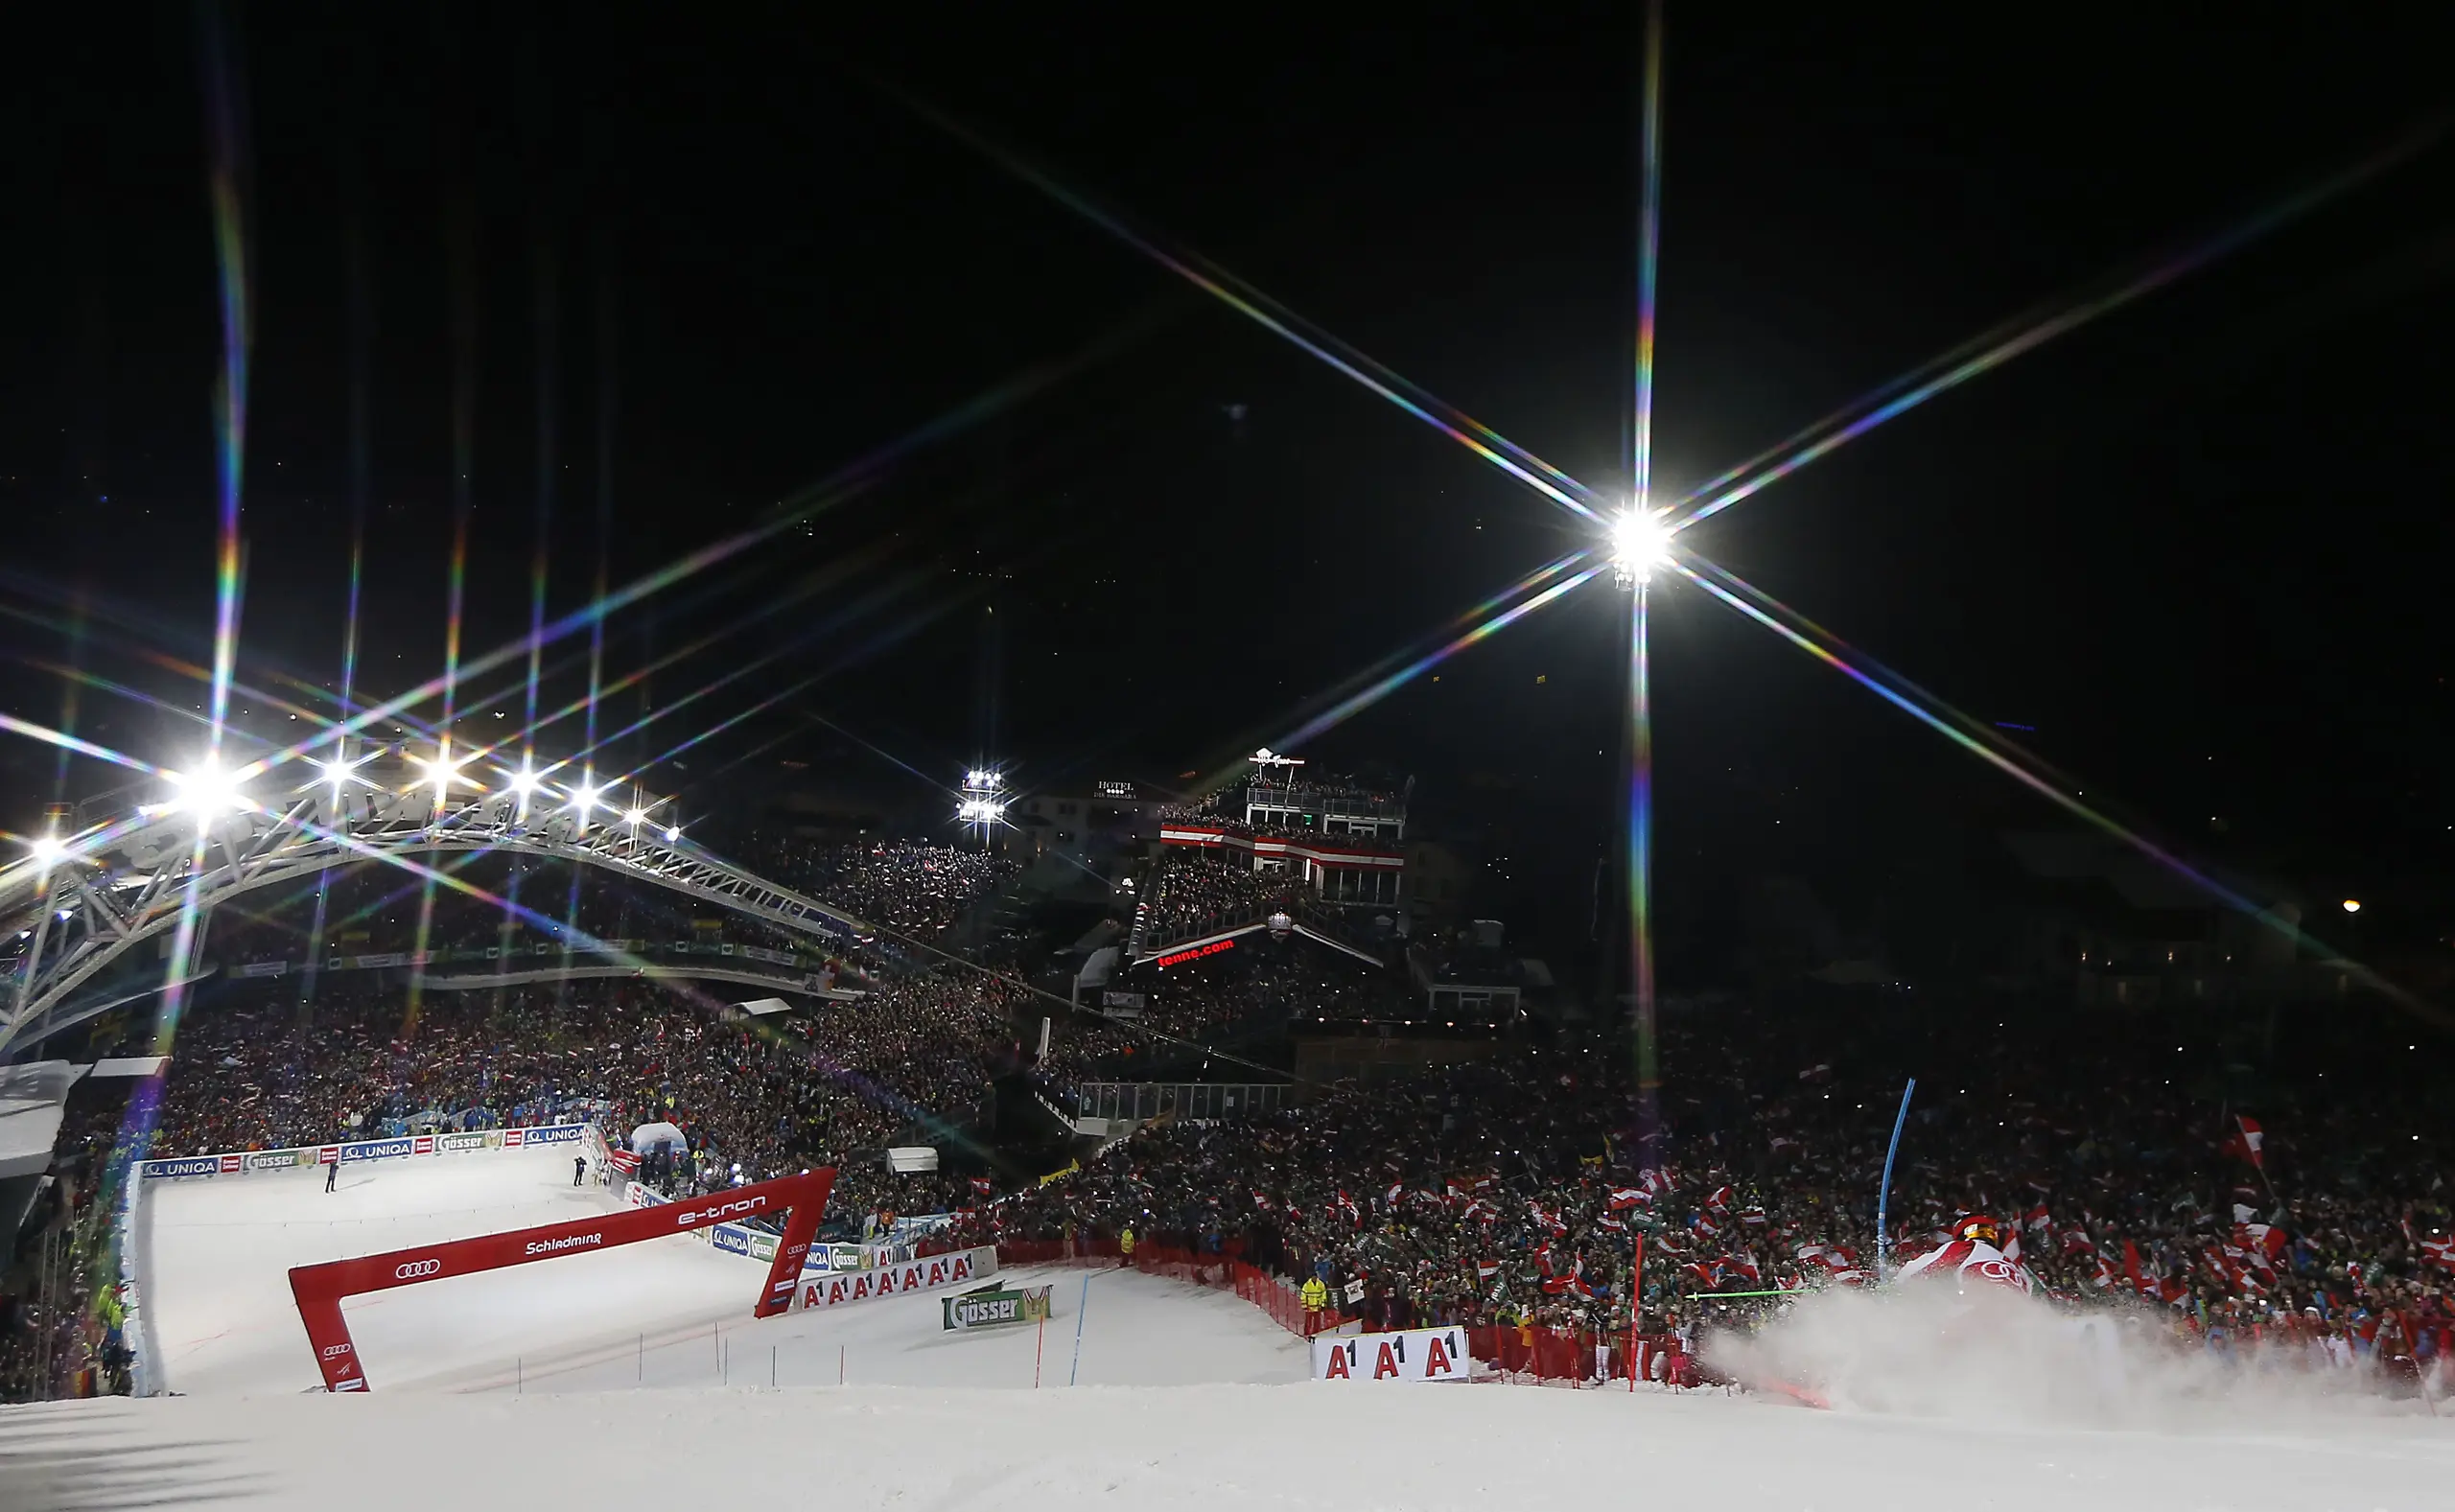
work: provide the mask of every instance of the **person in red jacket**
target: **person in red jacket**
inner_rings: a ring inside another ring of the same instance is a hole
[[[1916,1275],[1952,1276],[1966,1290],[1973,1282],[1989,1284],[2026,1293],[2034,1292],[2037,1284],[2027,1270],[1999,1248],[2001,1229],[1992,1218],[1974,1214],[1962,1217],[1953,1226],[1952,1239],[1942,1247],[1911,1260],[1899,1271],[1903,1280]]]

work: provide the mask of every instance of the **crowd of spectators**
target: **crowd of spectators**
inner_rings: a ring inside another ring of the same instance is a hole
[[[1143,999],[1140,1008],[1110,1009],[1102,993],[1098,1017],[1086,1013],[1040,1064],[1044,1075],[1061,1081],[1110,1079],[1149,1073],[1155,1060],[1167,1061],[1173,1050],[1244,1046],[1285,1035],[1293,1026],[1326,1020],[1346,1023],[1423,1017],[1423,996],[1391,969],[1369,965],[1298,936],[1278,940],[1256,934],[1240,938],[1234,949],[1157,972],[1142,972],[1121,986],[1128,995]]]
[[[600,1122],[617,1144],[641,1122],[675,1122],[690,1139],[690,1180],[703,1189],[825,1165],[877,1166],[882,1150],[907,1133],[973,1124],[996,1076],[1012,1068],[1019,1050],[1009,1025],[1004,983],[973,972],[916,974],[853,1001],[755,1019],[634,982],[581,983],[426,995],[412,1013],[401,989],[320,994],[310,1010],[287,998],[228,1001],[196,1014],[182,1028],[152,1146],[156,1155],[296,1146],[425,1128],[488,1127],[573,1114]],[[875,1196],[866,1178],[839,1182],[836,1208],[854,1214]]]
[[[838,1221],[959,1208],[957,1238],[1041,1240],[1136,1233],[1323,1282],[1376,1324],[1522,1322],[1573,1331],[1627,1327],[1633,1288],[1648,1330],[1691,1329],[1764,1304],[1723,1294],[1864,1282],[1878,1270],[1877,1193],[1905,1078],[1919,1078],[1889,1194],[1890,1244],[1902,1256],[1929,1247],[1970,1211],[1997,1218],[2046,1292],[2065,1304],[2142,1308],[2203,1348],[2281,1339],[2321,1362],[2400,1361],[2427,1370],[2455,1348],[2446,1127],[2431,1110],[2442,1057],[2345,1013],[2276,1020],[2248,1041],[2238,1016],[2174,1007],[2151,1014],[2019,1015],[1886,1001],[1886,1033],[1868,1034],[1867,1006],[1688,1004],[1663,1015],[1658,1101],[1641,1104],[1628,1043],[1489,1043],[1472,1059],[1386,1079],[1305,1088],[1279,1111],[1211,1125],[1160,1121],[1048,1184],[1016,1169],[977,1193],[969,1178],[890,1175],[879,1154],[973,1123],[994,1080],[1021,1065],[1025,989],[978,971],[946,967],[885,979],[859,1001],[756,1019],[639,982],[575,983],[456,993],[330,984],[307,1006],[284,983],[220,989],[179,1029],[154,1154],[313,1144],[407,1128],[486,1126],[577,1110],[620,1138],[639,1122],[672,1121],[691,1146],[674,1184],[697,1192],[830,1163],[842,1171],[830,1212]],[[1077,1025],[1036,1069],[1048,1078],[1131,1073],[1154,1035],[1214,1044],[1404,986],[1301,942],[1256,940],[1159,975],[1141,1026]],[[870,847],[832,874],[853,889],[894,885],[905,907],[952,911],[997,880],[996,869],[934,848]],[[1286,879],[1181,857],[1161,871],[1147,904],[1195,921],[1268,903]]]
[[[766,836],[753,841],[743,862],[759,873],[897,934],[928,942],[947,932],[974,902],[997,893],[1013,879],[1019,867],[1013,859],[988,850],[908,840],[826,844],[789,836]]]
[[[2119,1300],[2173,1319],[2187,1338],[2226,1350],[2249,1339],[2284,1339],[2332,1358],[2435,1361],[2455,1341],[2443,1121],[2431,1122],[2426,1067],[2381,1068],[2373,1057],[2299,1058],[2291,1075],[2261,1084],[2259,1164],[2222,1085],[2205,1084],[2229,1059],[2212,1025],[2123,1019],[2079,1031],[1949,1015],[1870,1043],[1860,1025],[1834,1015],[1731,1009],[1670,1022],[1663,1033],[1665,1162],[1641,1170],[1639,1112],[1625,1053],[1518,1049],[1395,1082],[1338,1085],[1287,1111],[1241,1124],[1146,1129],[1067,1182],[1025,1190],[968,1220],[981,1232],[1040,1239],[1137,1230],[1193,1247],[1231,1247],[1260,1264],[1322,1278],[1380,1318],[1625,1329],[1634,1243],[1646,1236],[1643,1284],[1648,1327],[1681,1329],[1742,1308],[1714,1293],[1863,1281],[1876,1268],[1875,1198],[1906,1061],[1922,1077],[1891,1198],[1891,1239],[1901,1256],[1929,1248],[1964,1212],[1997,1217],[2047,1294],[2075,1305]]]
[[[1301,882],[1286,872],[1256,870],[1198,854],[1172,855],[1151,872],[1139,903],[1138,939],[1147,944],[1192,938],[1215,929],[1250,923],[1277,908],[1293,906],[1302,894]]]

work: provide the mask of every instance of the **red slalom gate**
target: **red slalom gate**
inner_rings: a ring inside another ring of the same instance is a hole
[[[754,1316],[766,1317],[786,1312],[836,1173],[824,1169],[686,1200],[293,1268],[290,1285],[329,1391],[363,1391],[369,1388],[339,1306],[344,1297],[602,1249],[751,1218],[788,1214],[766,1285],[754,1309]]]

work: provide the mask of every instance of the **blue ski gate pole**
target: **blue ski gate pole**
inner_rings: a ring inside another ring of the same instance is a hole
[[[1069,1387],[1075,1385],[1078,1376],[1084,1326],[1084,1315],[1087,1306],[1088,1285],[1093,1276],[1087,1271],[1084,1279],[1081,1300],[1078,1306],[1077,1335],[1074,1344],[1072,1363],[1069,1369]]]
[[[1906,1085],[1884,1164],[1879,1198],[1877,1250],[1878,1280],[1882,1282],[1889,1278],[1889,1245],[1887,1217],[1889,1184],[1901,1136],[1915,1086],[1915,1080],[1911,1077]]]

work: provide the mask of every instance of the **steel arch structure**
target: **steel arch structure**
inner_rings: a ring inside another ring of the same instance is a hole
[[[316,784],[276,806],[257,804],[200,823],[190,814],[145,808],[75,836],[67,857],[45,868],[31,862],[0,873],[0,939],[12,947],[12,973],[0,1007],[0,1059],[20,1039],[67,1028],[88,1012],[58,1012],[72,992],[143,943],[172,932],[192,896],[200,921],[228,899],[360,860],[406,862],[479,851],[530,856],[603,870],[796,932],[848,946],[875,936],[862,919],[764,879],[651,824],[594,823],[585,811],[530,802],[509,792],[455,802],[432,786],[396,786],[384,779],[410,777],[404,766],[347,785]],[[583,949],[595,942],[574,931],[571,943]],[[194,959],[178,965],[182,977],[195,974]]]

